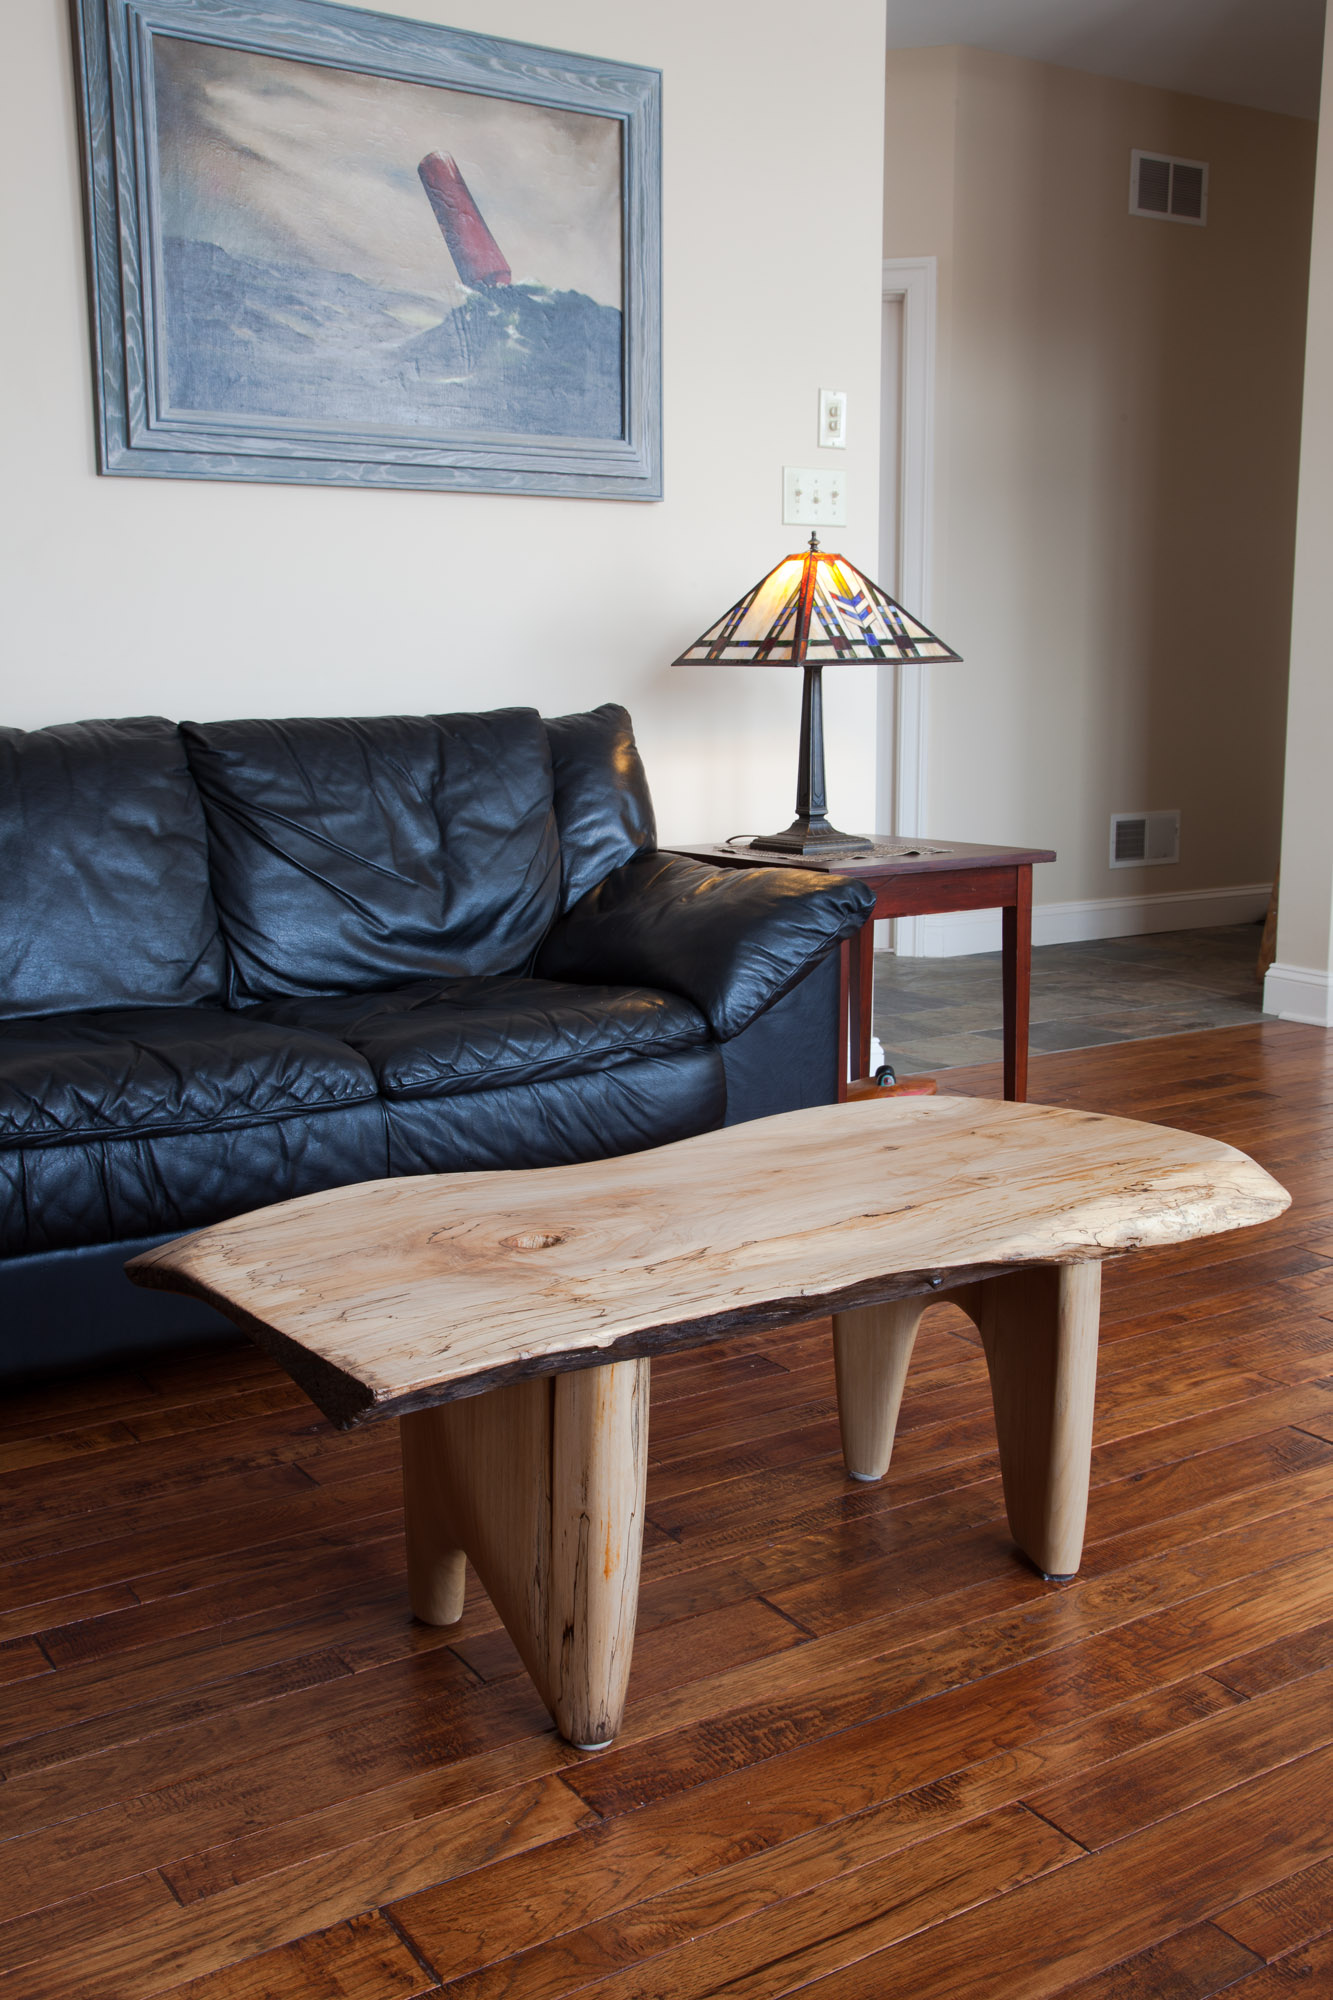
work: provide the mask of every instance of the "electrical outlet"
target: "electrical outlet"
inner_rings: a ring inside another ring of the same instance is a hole
[[[819,425],[818,444],[825,448],[845,448],[846,439],[847,399],[846,392],[821,389],[819,393]]]
[[[846,525],[845,479],[841,471],[783,466],[783,522],[789,526]]]

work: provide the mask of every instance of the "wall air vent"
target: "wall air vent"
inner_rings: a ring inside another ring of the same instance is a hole
[[[1179,862],[1180,811],[1174,809],[1149,812],[1113,814],[1110,825],[1110,864],[1111,868],[1169,864]]]
[[[1204,226],[1207,220],[1208,164],[1153,154],[1135,148],[1131,154],[1130,212],[1135,215]]]

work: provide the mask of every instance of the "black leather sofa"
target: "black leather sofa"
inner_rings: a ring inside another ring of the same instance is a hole
[[[134,1290],[122,1276],[125,1257],[177,1233],[315,1189],[398,1174],[545,1165],[619,1154],[836,1095],[836,944],[864,921],[871,897],[863,885],[798,871],[716,870],[657,851],[651,802],[626,711],[613,706],[550,721],[522,708],[475,715],[175,724],[159,718],[77,723],[31,732],[0,730],[0,1377],[12,1378],[230,1328],[204,1307]]]

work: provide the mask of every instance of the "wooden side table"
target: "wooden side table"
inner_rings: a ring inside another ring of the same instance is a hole
[[[844,1000],[840,1031],[840,1097],[845,1096],[847,1078],[868,1075],[873,993],[873,923],[875,919],[998,907],[1002,910],[1003,1065],[1005,1099],[1022,1101],[1026,1099],[1030,996],[1032,867],[1055,859],[1055,851],[932,840],[881,837],[868,853],[836,858],[785,855],[738,845],[675,845],[667,851],[717,865],[797,867],[864,880],[875,893],[875,907],[865,926],[843,949]]]

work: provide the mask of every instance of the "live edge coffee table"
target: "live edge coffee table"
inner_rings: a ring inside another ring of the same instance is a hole
[[[1261,1222],[1286,1208],[1289,1196],[1255,1163],[1227,1145],[1184,1132],[1063,1109],[937,1096],[833,1105],[743,1124],[629,1157],[553,1169],[402,1178],[356,1185],[280,1204],[157,1248],[127,1266],[138,1283],[202,1296],[254,1336],[340,1428],[391,1417],[401,1420],[410,1600],[416,1616],[435,1625],[459,1619],[469,1556],[562,1735],[584,1750],[608,1745],[622,1720],[634,1633],[644,1516],[650,1357],[755,1330],[784,1329],[831,1311],[844,1458],[851,1477],[873,1481],[886,1473],[911,1349],[924,1308],[948,1297],[976,1321],[989,1365],[1007,1517],[1017,1545],[1046,1576],[1070,1576],[1080,1561],[1089,1482],[1101,1259]]]

